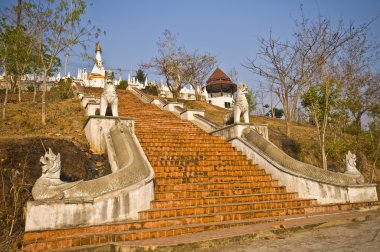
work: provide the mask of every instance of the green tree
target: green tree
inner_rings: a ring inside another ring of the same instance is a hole
[[[252,89],[249,89],[247,94],[246,95],[247,100],[248,102],[249,108],[249,112],[251,113],[256,110],[257,104],[256,95],[255,97],[254,93]]]
[[[284,110],[283,109],[274,107],[273,109],[268,111],[266,114],[266,116],[268,116],[278,118],[282,118],[284,114]],[[266,104],[266,108],[269,108],[269,106],[270,105]]]
[[[146,75],[142,69],[138,69],[136,72],[136,76],[135,76],[137,80],[141,83],[144,83],[147,77],[147,73]]]
[[[327,170],[327,163],[326,140],[326,131],[329,125],[329,123],[333,123],[334,117],[334,113],[338,108],[341,104],[341,91],[339,83],[335,79],[329,76],[320,80],[322,81],[316,85],[311,87],[303,94],[301,103],[304,108],[308,111],[311,118],[317,129],[319,137],[319,141],[322,164],[323,169]]]

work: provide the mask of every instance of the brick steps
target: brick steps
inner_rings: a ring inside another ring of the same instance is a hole
[[[182,155],[178,154],[166,155],[154,154],[156,155],[150,155],[148,159],[149,159],[150,162],[157,161],[164,161],[162,162],[169,161],[247,161],[247,160],[246,156],[237,154],[235,155],[230,155],[226,156],[222,155]],[[219,163],[215,165],[219,165],[221,163]]]
[[[239,159],[235,160],[231,160],[225,159],[227,160],[157,160],[159,161],[153,160],[149,160],[151,164],[153,167],[158,166],[208,166],[213,165],[217,166],[236,165],[249,165],[251,161],[247,160],[243,160]]]
[[[282,220],[278,217],[264,217],[252,219],[242,220],[238,221],[234,220],[226,221],[222,221],[215,223],[207,223],[180,225],[169,227],[138,229],[140,226],[140,222],[117,224],[91,227],[79,229],[75,229],[43,232],[37,234],[35,233],[27,233],[24,237],[24,251],[61,250],[66,250],[73,247],[76,247],[76,249],[86,251],[88,245],[100,245],[113,242],[131,241],[136,240],[150,239],[162,237],[169,237],[184,234],[232,227],[236,226],[258,224],[256,223],[273,222],[278,220]]]
[[[255,174],[259,171],[259,174],[265,174],[265,170],[261,169],[258,168],[257,165],[237,165],[235,166],[158,166],[154,167],[155,173],[170,172],[200,172],[204,173],[207,172],[207,174],[211,176],[215,171],[215,175],[219,172],[225,172],[222,174],[229,175],[238,175],[242,174],[251,175]]]
[[[278,187],[278,180],[271,180],[269,181],[259,181],[255,182],[249,181],[224,182],[202,183],[197,183],[175,184],[163,184],[155,183],[155,191],[158,192],[168,191],[191,190],[198,190],[221,189],[238,189],[254,187]]]
[[[269,182],[273,181],[271,175],[255,175],[253,176],[218,176],[214,177],[202,176],[204,177],[198,176],[186,176],[177,178],[173,177],[156,177],[154,181],[158,184],[156,185],[174,184],[197,183],[218,183],[223,182],[221,183],[228,182],[247,182],[245,183],[254,182]]]
[[[297,198],[298,193],[283,193],[281,194],[251,194],[239,195],[221,196],[217,196],[197,198],[198,197],[190,198],[185,198],[165,199],[155,200],[151,202],[152,208],[177,207],[197,206],[204,205],[223,204],[252,202],[265,201],[276,201],[293,199]]]
[[[213,166],[209,166],[211,170],[204,169],[200,169],[203,167],[199,167],[193,166],[195,170],[191,170],[186,167],[182,169],[179,167],[171,166],[173,167],[155,167],[154,172],[155,170],[155,178],[167,178],[190,177],[213,177],[236,176],[247,176],[266,175],[265,171],[261,169],[241,170],[228,170],[230,171],[223,170],[215,171]],[[172,169],[166,169],[168,168],[174,168]]]
[[[198,143],[192,143],[191,145],[186,143],[185,144],[183,143],[170,142],[172,143],[165,142],[167,143],[161,142],[140,142],[140,143],[143,148],[144,149],[148,147],[160,147],[183,148],[225,148],[231,145],[227,144],[228,143],[210,143],[206,142]]]
[[[171,156],[176,157],[188,156],[192,156],[201,157],[205,159],[218,157],[221,156],[238,156],[242,158],[243,159],[247,159],[245,155],[244,155],[239,151],[232,150],[220,151],[205,150],[203,151],[194,151],[190,150],[188,151],[174,150],[172,151],[149,151],[145,152],[146,155],[150,157],[162,157],[167,158]]]
[[[239,195],[241,196],[257,194],[257,195],[276,194],[282,194],[286,193],[285,187],[277,187],[271,186],[273,187],[256,187],[244,188],[222,189],[218,189],[196,190],[190,190],[182,191],[184,190],[175,191],[155,192],[155,199],[159,200],[162,199],[172,199],[193,198],[197,198],[212,197],[214,196],[219,197],[230,196],[235,195],[233,196]]]
[[[175,217],[184,216],[196,216],[206,214],[216,214],[222,216],[224,216],[223,219],[238,215],[236,219],[247,218],[255,218],[253,216],[257,210],[268,210],[301,207],[307,207],[315,205],[316,201],[310,200],[294,199],[296,200],[263,201],[236,203],[228,203],[209,205],[195,205],[195,200],[190,205],[179,207],[173,207],[173,201],[167,201],[161,204],[163,208],[153,208],[139,213],[139,217],[141,220],[148,219],[154,219]],[[241,213],[245,213],[242,216]]]
[[[191,151],[195,152],[196,151],[218,151],[223,152],[232,150],[231,149],[231,147],[204,147],[200,146],[196,147],[190,146],[192,147],[177,146],[179,147],[167,146],[145,146],[146,152],[146,153],[153,152],[162,152],[167,151],[165,152],[180,151],[185,151],[183,152]],[[235,150],[234,147],[233,150]]]

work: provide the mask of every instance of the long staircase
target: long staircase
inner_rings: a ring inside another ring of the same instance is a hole
[[[186,228],[190,225],[201,231],[206,229],[222,227],[226,225],[239,225],[258,221],[254,218],[304,213],[304,207],[313,205],[316,201],[297,199],[297,193],[288,193],[285,188],[278,185],[278,181],[272,179],[271,175],[266,174],[264,170],[252,164],[241,152],[237,151],[228,143],[218,137],[211,136],[206,133],[190,122],[181,120],[171,113],[161,110],[153,105],[143,103],[135,96],[129,93],[124,93],[119,96],[120,103],[119,108],[120,114],[133,117],[136,119],[135,132],[155,172],[155,200],[151,203],[152,209],[140,213],[140,219],[152,222],[153,227],[171,229]]]
[[[155,200],[151,202],[151,209],[139,213],[139,220],[98,226],[26,233],[24,238],[25,242],[25,250],[62,249],[90,245],[164,237],[210,230],[277,220],[280,216],[296,214],[304,214],[306,209],[316,205],[316,201],[312,199],[299,199],[297,192],[287,192],[285,187],[279,186],[278,182],[258,166],[253,164],[241,152],[237,151],[228,143],[218,137],[209,135],[190,122],[181,120],[171,113],[160,109],[154,105],[143,103],[134,95],[128,92],[120,92],[119,97],[119,115],[135,118],[135,133],[141,144],[155,172]]]

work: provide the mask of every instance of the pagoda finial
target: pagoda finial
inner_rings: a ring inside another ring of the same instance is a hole
[[[99,51],[102,52],[100,45],[99,41],[98,43],[97,41],[96,47],[96,51],[95,52]]]

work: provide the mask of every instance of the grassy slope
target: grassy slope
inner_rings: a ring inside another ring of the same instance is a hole
[[[0,123],[0,136],[5,137],[26,137],[37,136],[54,137],[69,140],[82,147],[87,145],[83,129],[86,118],[87,118],[77,99],[68,99],[55,102],[47,102],[47,125],[42,127],[41,120],[41,105],[40,100],[36,103],[31,102],[32,98],[32,93],[24,93],[22,96],[22,102],[20,103],[16,102],[17,96],[13,94],[10,95],[8,104],[7,105],[7,121]],[[0,102],[3,103],[4,96],[0,94]]]

